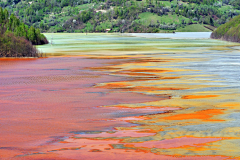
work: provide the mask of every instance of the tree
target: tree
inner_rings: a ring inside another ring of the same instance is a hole
[[[37,44],[37,36],[35,30],[35,28],[31,26],[28,31],[28,38],[33,44]]]
[[[214,26],[214,22],[211,16],[210,18],[210,25]]]

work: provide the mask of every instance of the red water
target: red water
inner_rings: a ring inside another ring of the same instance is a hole
[[[0,128],[0,155],[6,159],[29,152],[35,151],[38,146],[59,136],[68,136],[70,132],[79,131],[99,131],[111,129],[115,126],[128,125],[126,121],[117,121],[112,119],[126,116],[129,114],[137,114],[138,111],[123,113],[119,112],[119,109],[113,108],[104,108],[98,106],[113,105],[124,103],[135,103],[160,100],[166,97],[157,97],[134,93],[113,92],[109,89],[93,87],[96,84],[102,82],[110,82],[123,80],[123,78],[110,76],[103,72],[99,72],[83,69],[87,67],[96,67],[103,66],[105,62],[111,62],[111,60],[95,59],[87,59],[79,57],[64,57],[60,58],[34,59],[0,59],[0,120],[1,124]]]
[[[203,159],[239,159],[238,147],[239,135],[239,128],[231,127],[223,130],[217,126],[229,121],[228,114],[238,112],[239,103],[228,101],[238,95],[224,95],[224,93],[199,92],[205,85],[192,85],[187,75],[178,74],[182,69],[174,68],[170,70],[158,67],[165,63],[171,64],[180,59],[170,59],[166,60],[159,58],[128,56],[123,57],[93,56],[91,57],[61,57],[38,59],[0,59],[0,159],[19,159],[23,160],[42,159],[47,160],[58,159],[62,160],[75,159],[107,160],[140,159],[164,159],[169,160],[174,159]],[[204,128],[204,124],[212,124],[214,131],[197,131],[198,127]],[[177,91],[179,96],[172,96]]]

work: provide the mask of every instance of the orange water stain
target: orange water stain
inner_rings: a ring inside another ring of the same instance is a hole
[[[231,103],[227,103],[219,104],[219,107],[229,107],[233,109],[236,108],[236,110],[239,106],[240,108],[240,103],[233,102]]]
[[[136,86],[134,87],[130,85],[126,82],[116,82],[112,83],[106,83],[102,85],[98,86],[95,86],[99,88],[115,89],[121,89],[125,91],[148,91],[163,90],[184,90],[188,88],[174,88],[166,87],[162,88],[156,87],[150,87],[140,86]]]
[[[181,77],[161,77],[161,79],[179,79]]]
[[[92,56],[90,57],[89,55],[85,56],[89,59],[128,59],[133,58],[133,56],[129,57],[125,56]]]
[[[157,80],[161,80],[170,79],[168,80],[174,79],[178,79],[181,77],[165,77],[154,75],[155,76],[151,75],[153,76],[149,75],[151,76],[141,76],[143,77],[139,76],[135,76],[137,77],[131,76],[133,77],[128,77],[128,81],[131,82],[135,82],[148,81]]]
[[[131,56],[127,57],[111,56],[113,57],[93,57],[90,59],[114,59],[123,60],[125,61],[111,62],[107,63],[110,64],[131,64],[148,63],[163,62],[163,63],[165,62],[169,62],[173,60],[171,59],[157,59],[144,57],[134,56],[136,57]]]
[[[188,150],[193,151],[205,151],[209,150],[209,149],[203,146],[199,146],[201,147],[189,147]]]
[[[136,76],[157,76],[154,74],[140,73],[138,72],[124,72],[126,71],[122,72],[123,71],[115,73],[118,74],[123,75]]]
[[[69,143],[71,142],[61,141],[58,143]]]
[[[140,72],[155,73],[161,73],[168,72],[172,72],[172,70],[168,70],[154,69],[131,69],[127,70],[123,70],[123,71],[128,72]]]
[[[205,121],[207,121],[212,122],[210,121],[217,122],[221,122],[226,120],[216,119],[209,119]]]
[[[186,95],[181,98],[183,99],[195,99],[208,98],[212,98],[220,96],[218,95]]]
[[[93,149],[89,150],[89,152],[102,152],[102,150],[96,149]]]
[[[42,58],[0,58],[0,64],[1,68],[0,69],[5,68],[11,68],[12,66],[24,64],[30,62],[28,63],[34,62]]]
[[[225,121],[223,120],[213,120],[209,119],[211,118],[215,115],[224,114],[223,109],[206,109],[208,110],[204,110],[193,113],[185,114],[179,114],[167,117],[165,117],[162,119],[169,120],[179,120],[196,119],[201,119],[207,121]]]
[[[137,87],[133,87],[129,88],[129,90],[134,91],[147,91],[162,90],[184,90],[187,88],[174,88],[166,87],[162,88],[156,87],[149,87],[139,86],[135,86]]]
[[[31,61],[39,59],[40,58],[0,58],[0,62],[5,62],[3,61],[9,62],[13,62],[26,61]]]
[[[129,85],[127,85],[122,82],[121,83],[109,84],[109,83],[103,86],[107,88],[122,89],[126,91],[149,91],[164,90],[184,90],[188,88],[173,88],[167,87],[161,88],[157,87],[153,87],[137,86],[133,87]],[[101,85],[100,87],[102,87]]]
[[[96,86],[99,88],[103,88],[114,89],[126,87],[128,87],[130,86],[126,83],[128,82],[115,82],[111,83],[106,83],[100,86]]]

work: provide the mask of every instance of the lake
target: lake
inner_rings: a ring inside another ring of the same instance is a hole
[[[110,159],[168,159],[217,159],[238,159],[240,147],[240,122],[240,74],[239,70],[240,64],[240,44],[209,39],[210,33],[146,34],[72,34],[64,33],[46,34],[51,44],[36,47],[48,57],[38,58],[0,59],[0,120],[1,124],[0,135],[0,159]]]

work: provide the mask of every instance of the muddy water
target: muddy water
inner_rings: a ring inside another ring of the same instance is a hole
[[[39,48],[50,56],[49,58],[31,59],[0,59],[0,66],[0,155],[1,159],[240,159],[240,139],[239,130],[240,84],[239,80],[240,52],[238,44],[206,39],[199,38],[193,39],[162,39],[150,37],[131,37],[115,35],[91,34],[86,35],[80,34],[48,34],[48,39],[52,37],[53,43]]]

